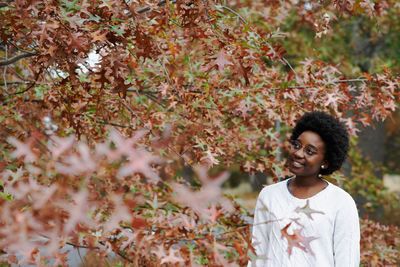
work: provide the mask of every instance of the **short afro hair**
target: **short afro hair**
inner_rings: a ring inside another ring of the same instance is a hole
[[[341,168],[341,167],[347,156],[349,148],[349,135],[344,124],[334,117],[324,112],[318,111],[306,113],[298,120],[292,132],[290,139],[295,141],[304,131],[311,131],[317,133],[325,143],[326,151],[324,159],[328,162],[328,168],[319,170],[321,175],[328,175]]]

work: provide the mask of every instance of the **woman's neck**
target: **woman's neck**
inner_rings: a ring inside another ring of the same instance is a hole
[[[293,184],[297,187],[312,187],[321,183],[323,180],[317,176],[300,177],[296,176],[295,177],[293,180]]]

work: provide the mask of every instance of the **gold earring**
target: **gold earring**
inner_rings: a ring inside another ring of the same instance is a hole
[[[325,169],[325,165],[321,165],[321,168],[324,169]]]

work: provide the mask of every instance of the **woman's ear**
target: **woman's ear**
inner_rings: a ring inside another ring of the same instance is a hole
[[[329,165],[328,161],[327,160],[323,160],[322,164],[321,165],[321,169],[327,169]]]

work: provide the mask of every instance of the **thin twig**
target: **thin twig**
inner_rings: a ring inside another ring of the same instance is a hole
[[[178,23],[174,20],[172,19],[170,19],[168,20],[177,26],[181,28],[183,28],[183,26]]]
[[[5,61],[0,61],[0,66],[6,66],[12,64],[17,61],[23,58],[30,57],[36,55],[36,53],[28,52],[26,53],[24,53],[13,57],[9,59],[3,60]]]
[[[118,99],[121,104],[125,107],[137,118],[139,118],[139,115],[128,105],[124,99]]]
[[[282,88],[278,87],[268,88],[270,90],[289,89],[304,89],[315,88],[314,86],[310,86],[302,85],[300,86],[290,86]],[[332,83],[334,84],[340,83],[355,82],[365,82],[369,80],[367,79],[362,79],[356,78],[358,79],[351,79],[339,80],[335,82]]]
[[[7,70],[7,65],[5,65],[3,73],[4,87],[5,85],[4,89],[7,94],[9,94],[7,86],[6,76]],[[5,58],[7,62],[8,59],[8,48],[6,43],[5,45]]]
[[[128,125],[123,125],[111,122],[104,121],[98,120],[96,122],[101,124],[115,126],[115,127],[128,128],[133,128],[132,126]]]
[[[141,14],[149,11],[152,10],[151,7],[147,6],[148,7],[144,7],[136,11],[137,13]],[[157,5],[159,7],[164,5],[168,2],[165,0],[160,1]],[[171,1],[168,3],[172,3],[174,4],[177,2],[175,1]]]
[[[156,94],[159,92],[157,91],[150,91],[135,89],[132,88],[130,89],[125,90],[128,92],[135,92],[141,94]]]
[[[227,10],[237,16],[242,23],[246,25],[249,23],[238,13],[234,10],[229,7],[225,6],[222,6],[222,8]],[[256,36],[262,40],[269,48],[273,53],[275,57],[276,53],[276,52],[272,46],[266,41],[256,32],[255,31]],[[283,62],[292,70],[298,80],[298,75],[292,66],[289,62],[285,57],[281,57]]]
[[[164,61],[162,61],[160,60],[161,65],[163,68],[165,74],[170,85],[174,87],[172,81],[169,76],[169,74],[165,66]]]
[[[166,109],[166,106],[162,103],[157,100],[153,95],[149,94],[146,94],[145,92],[145,94],[149,99],[153,101],[159,105],[163,108]]]
[[[165,66],[164,61],[162,61],[160,60],[161,65],[167,78],[168,82],[173,88],[174,90],[177,94],[180,101],[182,101],[182,97],[180,93],[177,89],[173,83]]]
[[[247,25],[248,23],[241,15],[229,7],[225,6],[222,6],[223,9],[225,9],[234,14],[240,19],[243,24]]]
[[[100,247],[92,247],[80,245],[69,242],[67,242],[65,243],[73,247],[78,248],[95,249],[100,249]],[[116,254],[125,260],[131,263],[133,263],[133,260],[132,260],[128,258],[120,252],[117,252]],[[104,243],[101,241],[99,241],[99,245],[100,244],[104,246]]]
[[[35,86],[36,83],[30,83],[32,84],[25,89],[21,91],[12,93],[8,93],[8,95],[13,96],[11,95],[16,95],[24,93],[31,89],[31,88]]]
[[[5,82],[7,83],[3,82],[5,83],[0,83],[0,86],[8,84],[7,85],[25,84],[31,84],[35,82],[21,81],[12,81],[10,82]]]
[[[35,51],[28,51],[21,48],[16,45],[12,42],[8,40],[7,39],[7,43],[8,43],[10,44],[18,50],[24,53],[38,53]]]
[[[20,101],[25,102],[34,102],[39,103],[45,101],[41,99],[34,99],[26,98],[22,99],[20,98],[16,98]],[[5,101],[4,101],[0,104],[5,105],[6,105],[14,100],[15,99],[10,99]]]

